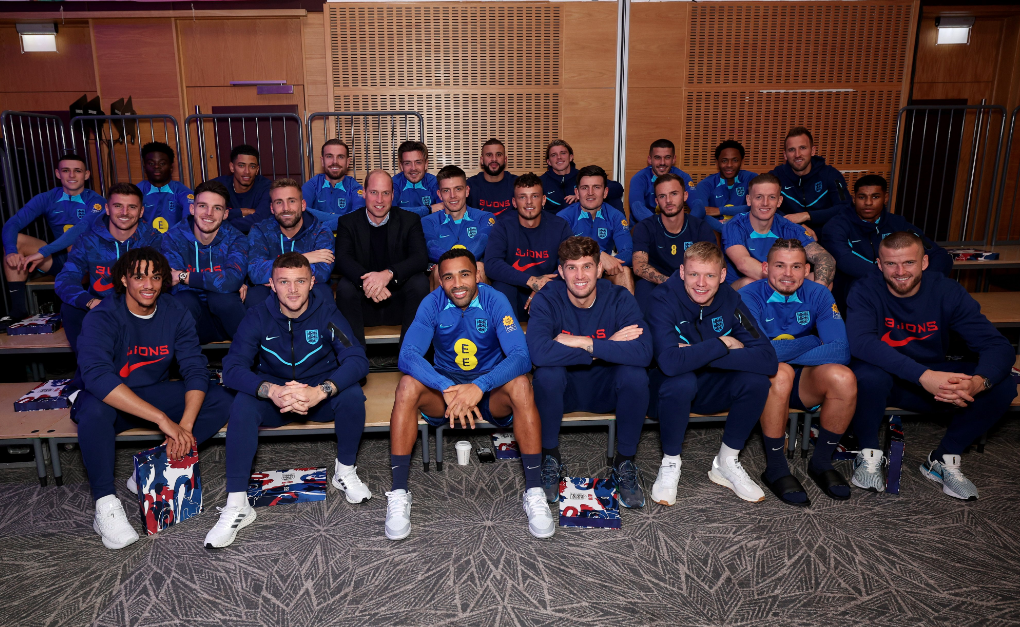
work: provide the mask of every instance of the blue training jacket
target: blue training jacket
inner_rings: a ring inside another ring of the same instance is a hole
[[[631,218],[635,224],[654,214],[657,206],[654,194],[654,182],[657,178],[650,166],[639,171],[631,178],[628,196]],[[676,167],[672,167],[670,172],[680,177],[686,184],[686,189],[689,194],[695,190],[691,177],[685,172]]]
[[[601,251],[613,254],[626,266],[630,266],[632,259],[633,243],[628,222],[625,215],[608,204],[603,203],[596,213],[594,217],[578,203],[574,203],[561,211],[556,215],[567,222],[575,236],[585,236],[596,240],[599,244]]]
[[[45,256],[49,256],[73,245],[78,236],[87,230],[87,224],[91,222],[89,218],[101,213],[105,209],[106,199],[92,190],[84,189],[76,196],[68,196],[60,186],[36,195],[4,223],[2,230],[2,238],[5,255],[17,253],[17,237],[20,232],[40,216],[44,216],[54,241],[38,250]],[[83,227],[70,233],[77,224],[83,224]]]
[[[235,191],[234,186],[233,175],[227,174],[214,179],[227,187],[229,193],[228,206],[230,211],[228,218],[229,223],[237,229],[246,234],[250,231],[253,225],[264,220],[272,217],[270,193],[271,181],[264,176],[256,175],[251,188],[246,192],[242,194]],[[246,217],[242,215],[241,208],[255,209],[254,213]]]
[[[853,204],[844,176],[834,167],[827,165],[823,157],[813,156],[811,163],[811,170],[804,178],[797,175],[788,163],[783,163],[770,172],[780,179],[784,201],[778,211],[784,215],[808,211],[811,225],[820,227],[839,212],[846,204]]]
[[[319,174],[314,176],[302,186],[302,196],[306,204],[306,210],[328,226],[331,230],[336,231],[339,217],[356,210],[365,207],[364,191],[362,185],[357,180],[350,176],[346,176],[334,185],[330,181],[325,174]]]
[[[437,263],[441,255],[456,246],[460,246],[470,251],[478,261],[484,261],[486,247],[490,232],[496,222],[495,216],[490,212],[467,206],[464,214],[460,220],[452,220],[445,210],[434,212],[422,218],[421,223],[428,250],[429,261]]]
[[[194,201],[193,191],[175,179],[160,187],[155,186],[146,179],[136,185],[142,190],[144,210],[142,219],[161,233],[165,233],[190,213],[190,207]]]
[[[758,174],[745,170],[739,170],[732,185],[727,185],[722,175],[718,173],[708,176],[701,180],[689,195],[686,203],[692,215],[706,221],[713,230],[721,233],[722,223],[715,216],[707,216],[706,207],[715,207],[719,209],[722,216],[732,216],[749,211],[749,207],[746,200],[750,181]]]
[[[420,217],[428,216],[431,211],[431,205],[438,203],[440,200],[438,192],[438,182],[436,176],[427,172],[418,183],[413,184],[408,181],[402,172],[393,176],[393,195],[392,206],[414,213]]]
[[[322,249],[335,250],[335,238],[328,226],[306,211],[302,216],[302,225],[293,239],[283,234],[275,217],[271,217],[254,225],[249,234],[248,275],[254,284],[263,285],[268,283],[272,273],[272,265],[277,257],[287,252],[304,253]],[[334,263],[319,262],[311,264],[316,283],[328,283]]]
[[[331,300],[320,299],[312,290],[307,310],[295,319],[288,318],[282,313],[275,293],[248,310],[234,337],[227,356],[223,360],[223,381],[225,386],[256,397],[260,385],[266,381],[280,385],[292,380],[317,386],[329,378],[340,392],[368,375],[369,365],[364,349],[355,338],[349,324]]]
[[[201,244],[194,236],[194,218],[190,215],[169,230],[161,239],[160,249],[172,268],[189,272],[188,284],[179,284],[173,288],[173,293],[190,290],[209,291],[219,293],[231,293],[238,292],[248,271],[248,259],[249,245],[248,238],[226,222],[222,223],[213,241],[208,245]]]
[[[546,197],[546,209],[555,212],[562,210],[570,203],[565,203],[565,197],[576,194],[577,176],[578,170],[572,161],[570,171],[564,175],[557,175],[550,166],[540,177],[543,184],[543,192]],[[605,202],[620,211],[624,212],[624,205],[623,201],[624,189],[621,184],[610,179],[607,184],[608,194]]]

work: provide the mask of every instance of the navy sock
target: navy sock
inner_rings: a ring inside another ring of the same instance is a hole
[[[542,488],[541,472],[542,454],[522,454],[521,456],[525,477],[526,489],[537,488]]]
[[[832,463],[832,457],[835,450],[838,445],[842,435],[828,431],[823,427],[819,426],[819,432],[817,437],[813,454],[809,463],[810,468],[816,472],[822,472],[833,468]]]
[[[937,449],[936,449],[929,454],[929,461],[937,461],[940,463],[944,463],[944,455],[949,454],[949,453],[941,443],[940,444]]]
[[[25,281],[9,281],[7,284],[10,297],[11,306],[9,314],[12,318],[20,319],[27,317],[28,314],[26,297],[27,293]]]
[[[636,455],[621,455],[618,451],[614,457],[613,464],[614,468],[618,468],[626,461],[633,461]]]
[[[392,490],[407,490],[411,455],[391,455],[392,485]]]
[[[550,449],[542,448],[542,455],[543,461],[546,456],[551,456],[557,460],[557,462],[562,464],[562,460],[558,446]]]
[[[767,465],[765,473],[766,479],[771,483],[784,476],[791,474],[785,452],[785,436],[777,438],[768,437],[763,434],[763,443],[765,450]]]

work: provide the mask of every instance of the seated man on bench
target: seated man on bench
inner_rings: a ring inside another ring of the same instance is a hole
[[[206,548],[224,548],[232,543],[238,531],[255,521],[256,513],[247,500],[247,490],[257,446],[259,428],[282,426],[296,420],[336,423],[337,453],[332,484],[345,493],[348,503],[359,503],[371,497],[371,493],[358,477],[355,462],[365,422],[365,398],[358,381],[367,376],[369,367],[365,351],[354,339],[349,325],[330,298],[324,298],[312,288],[315,282],[308,259],[298,252],[289,252],[274,259],[271,280],[273,295],[250,309],[240,327],[224,360],[224,385],[238,391],[230,415],[226,443],[226,478],[227,502],[216,525],[206,534]]]
[[[188,215],[189,208],[195,197],[193,191],[179,181],[173,180],[172,175],[176,152],[166,143],[154,141],[143,145],[140,151],[142,156],[145,179],[137,184],[142,193],[145,210],[142,218],[155,229],[164,234]]]
[[[458,420],[463,429],[481,419],[502,428],[512,427],[520,448],[525,475],[524,509],[527,515],[531,534],[539,538],[552,537],[556,526],[542,488],[540,423],[531,385],[526,376],[532,367],[524,335],[505,297],[491,286],[476,283],[477,266],[473,255],[465,249],[451,249],[439,259],[441,287],[429,294],[421,304],[400,350],[399,367],[405,373],[397,388],[390,426],[391,448],[392,490],[386,493],[388,501],[385,529],[387,538],[398,541],[410,535],[410,510],[412,502],[408,487],[410,457],[417,438],[419,416],[436,427]],[[434,348],[434,364],[424,359],[431,343]]]
[[[440,285],[437,262],[440,256],[447,251],[455,247],[467,249],[475,256],[479,271],[478,282],[486,282],[483,260],[490,232],[497,219],[491,212],[467,206],[467,198],[470,191],[465,172],[457,166],[450,165],[443,168],[437,175],[438,191],[442,209],[422,218],[421,223],[428,249],[429,261],[433,264],[430,273],[430,286],[433,290]]]
[[[225,422],[233,398],[219,385],[210,385],[206,357],[201,353],[193,319],[185,308],[167,293],[171,284],[169,264],[161,254],[148,246],[129,250],[113,265],[111,276],[114,295],[105,299],[85,318],[79,343],[78,368],[74,384],[80,391],[71,410],[71,417],[78,425],[78,438],[95,508],[93,527],[107,548],[120,549],[139,539],[116,495],[114,485],[115,435],[129,429],[155,426],[166,435],[167,457],[172,460],[180,459],[217,432]],[[169,381],[170,366],[176,359],[182,380]],[[133,475],[128,481],[128,490],[138,491]]]

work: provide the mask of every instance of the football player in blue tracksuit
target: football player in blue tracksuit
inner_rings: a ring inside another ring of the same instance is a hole
[[[408,486],[410,456],[416,441],[419,416],[434,426],[450,425],[465,428],[479,418],[502,428],[512,427],[521,452],[526,487],[523,502],[532,535],[539,538],[552,537],[556,527],[542,488],[540,421],[527,373],[532,369],[524,334],[505,297],[488,285],[476,283],[476,267],[473,255],[465,249],[451,249],[439,259],[442,286],[429,294],[422,302],[400,349],[399,368],[405,374],[398,385],[390,423],[392,486],[388,499],[385,532],[390,540],[404,539],[410,532],[410,510],[412,501]],[[433,363],[428,362],[425,357],[430,345],[434,348]]]
[[[634,294],[634,277],[630,268],[633,245],[628,222],[624,214],[605,203],[607,192],[606,184],[609,178],[600,166],[590,165],[579,170],[577,193],[579,201],[558,212],[557,216],[567,221],[573,235],[589,237],[598,242],[602,251],[600,262],[606,277],[613,283],[624,287]]]
[[[568,143],[561,139],[555,139],[547,146],[546,153],[547,171],[541,175],[542,182],[548,210],[555,213],[577,201],[576,189],[577,185],[577,169],[574,163],[572,149]],[[624,189],[621,184],[609,179],[607,186],[608,193],[605,202],[624,213],[624,205],[623,201]]]
[[[348,168],[350,153],[348,145],[339,139],[330,139],[324,143],[321,149],[321,161],[324,172],[314,176],[302,186],[301,192],[306,205],[306,210],[328,226],[335,233],[339,217],[365,206],[364,188],[356,179],[348,175]]]
[[[654,290],[648,316],[657,368],[651,374],[649,415],[658,416],[664,457],[651,492],[652,501],[669,506],[675,503],[681,468],[680,454],[691,411],[707,415],[729,409],[720,450],[708,474],[713,482],[733,490],[741,499],[756,503],[764,499],[764,492],[747,474],[737,458],[775,388],[780,393],[780,386],[773,386],[769,379],[777,375],[778,364],[775,351],[743,308],[739,295],[724,283],[725,267],[722,253],[713,242],[697,242],[687,249],[683,265],[668,281]]]
[[[158,248],[160,234],[140,219],[143,213],[142,196],[138,187],[128,183],[116,183],[108,191],[109,197],[104,214],[89,221],[90,230],[77,239],[63,267],[55,280],[55,292],[62,302],[61,319],[72,351],[77,352],[77,339],[87,313],[112,293],[111,269],[115,261],[133,248],[148,246]],[[88,289],[83,289],[83,280],[88,280]]]
[[[684,251],[696,241],[709,241],[714,243],[716,239],[708,224],[696,217],[686,215],[683,209],[687,197],[686,184],[681,178],[671,173],[667,173],[656,179],[655,186],[659,214],[636,225],[633,232],[633,271],[635,275],[635,296],[642,311],[647,312],[653,288],[663,283],[682,265]]]
[[[726,140],[715,148],[715,159],[718,173],[710,175],[701,180],[690,194],[687,203],[692,216],[705,220],[714,231],[722,233],[721,216],[731,217],[749,210],[746,199],[749,182],[758,174],[741,169],[746,153],[743,146],[735,140]]]
[[[527,310],[534,295],[550,281],[557,278],[557,251],[561,242],[571,236],[570,226],[563,219],[543,210],[545,202],[541,180],[533,172],[519,176],[515,184],[515,195],[513,201],[518,219],[498,220],[490,233],[485,255],[487,276],[493,287],[506,296],[517,319],[527,319]]]
[[[619,426],[619,439],[613,465],[613,477],[623,507],[643,507],[645,498],[634,459],[648,404],[648,378],[646,369],[652,358],[652,339],[634,297],[623,288],[598,278],[600,251],[597,243],[590,238],[574,236],[563,242],[558,251],[560,281],[554,282],[537,294],[532,304],[527,341],[532,361],[536,367],[533,380],[535,398],[542,424],[542,479],[546,497],[550,503],[558,502],[560,481],[565,472],[559,449],[559,432],[564,413],[577,411],[614,412]]]
[[[172,170],[175,159],[175,154],[168,144],[160,142],[150,142],[141,147],[141,152],[145,177],[138,185],[143,194],[144,213],[142,218],[156,230],[164,234],[187,215],[194,196],[192,190],[178,181],[172,179]]]
[[[788,396],[767,404],[761,420],[767,465],[761,479],[781,501],[795,505],[810,504],[802,485],[790,472],[785,453],[785,432],[790,409],[814,411],[820,407],[820,428],[814,453],[808,467],[809,476],[827,496],[839,500],[850,498],[850,488],[845,479],[831,466],[832,455],[853,415],[857,396],[856,380],[849,368],[850,356],[845,326],[830,291],[817,283],[805,280],[808,271],[806,254],[801,243],[794,239],[779,239],[774,244],[764,265],[766,278],[743,287],[738,293],[758,325],[772,341],[781,368],[793,382]]]
[[[226,444],[226,480],[227,502],[215,526],[208,533],[204,541],[206,548],[222,548],[232,543],[238,531],[256,520],[255,510],[248,503],[247,492],[258,441],[259,427],[281,426],[297,420],[334,423],[338,447],[332,484],[345,493],[348,503],[359,503],[371,497],[371,493],[357,475],[355,463],[365,421],[365,397],[358,382],[368,374],[369,366],[366,354],[331,298],[323,298],[311,288],[315,281],[307,258],[295,252],[288,252],[272,261],[271,278],[273,293],[248,311],[223,362],[223,384],[237,392],[230,414]]]
[[[770,174],[756,176],[749,184],[748,199],[750,210],[734,217],[724,225],[722,236],[723,248],[726,252],[728,268],[727,279],[736,290],[751,282],[764,278],[763,265],[774,242],[778,239],[796,239],[804,245],[813,274],[810,278],[828,287],[832,282],[835,269],[835,261],[811,236],[805,227],[793,223],[777,214],[777,210],[783,203],[778,180]]]
[[[78,439],[95,507],[93,526],[107,548],[119,549],[139,539],[114,491],[115,434],[134,428],[155,426],[166,435],[167,459],[178,460],[220,430],[225,422],[233,398],[222,386],[210,385],[206,357],[201,353],[193,319],[184,307],[167,293],[170,287],[170,269],[164,257],[151,247],[134,247],[113,264],[111,280],[115,294],[103,300],[85,320],[79,343],[78,366],[74,384],[80,391],[71,409],[71,418],[77,423]],[[170,381],[171,363],[176,362],[180,380]],[[137,482],[132,474],[127,489],[137,493]]]
[[[89,217],[102,212],[107,200],[84,186],[90,175],[84,160],[79,156],[68,153],[59,158],[55,174],[61,186],[35,196],[3,224],[2,235],[4,250],[4,270],[11,307],[7,315],[0,319],[0,331],[28,316],[25,282],[30,272],[37,269],[54,276],[59,273],[67,258],[67,248],[73,244],[81,229],[65,237],[61,237],[80,223],[86,224]],[[42,215],[45,219],[54,241],[49,244],[20,232]]]
[[[228,212],[229,193],[223,185],[215,181],[201,183],[195,190],[195,199],[186,218],[170,229],[161,239],[160,250],[165,255],[172,269],[173,295],[192,313],[201,343],[229,340],[233,337],[246,312],[240,293],[248,268],[249,239],[225,222]]]
[[[820,233],[820,244],[835,257],[837,269],[833,289],[837,304],[843,308],[851,286],[855,280],[882,273],[876,262],[879,243],[889,234],[901,231],[912,232],[922,239],[929,262],[929,269],[939,272],[948,277],[952,269],[953,260],[950,254],[902,216],[887,212],[888,184],[885,178],[879,175],[865,175],[854,183],[854,202],[831,218]]]
[[[1008,340],[981,313],[980,306],[961,284],[929,269],[923,241],[910,231],[889,234],[879,245],[878,256],[881,275],[875,274],[856,281],[848,297],[847,327],[854,372],[861,390],[853,420],[854,429],[862,448],[854,462],[853,484],[874,491],[884,491],[883,458],[877,435],[887,406],[923,414],[951,410],[949,425],[938,447],[929,453],[920,467],[923,476],[942,486],[944,493],[957,499],[977,500],[977,488],[960,470],[962,452],[997,422],[1017,395],[1017,384],[1009,374],[1016,355]],[[951,335],[960,337],[974,356],[964,360],[946,361]]]
[[[422,218],[422,227],[428,250],[430,264],[437,264],[441,255],[454,247],[466,248],[476,257],[479,272],[478,282],[485,282],[485,276],[483,260],[490,232],[496,222],[495,216],[490,212],[468,207],[467,200],[470,190],[465,172],[457,166],[445,166],[437,176],[439,194],[443,207],[441,211],[434,212]],[[430,274],[431,284],[435,287],[439,286],[438,265],[433,265]]]
[[[512,201],[516,176],[506,171],[506,148],[500,140],[494,138],[487,141],[482,147],[480,159],[481,172],[466,180],[470,191],[467,201],[468,206],[488,212],[496,216],[510,217],[513,213]]]
[[[432,206],[439,202],[436,176],[427,172],[429,160],[428,148],[423,143],[414,141],[404,141],[398,148],[398,162],[401,172],[393,176],[393,198],[392,205],[423,217],[432,212]]]
[[[271,181],[260,174],[259,151],[250,145],[243,144],[231,149],[229,168],[231,173],[217,177],[214,180],[224,185],[230,193],[230,199],[228,207],[231,211],[229,218],[230,225],[247,235],[253,225],[271,217],[269,189]]]
[[[813,137],[809,130],[803,127],[795,127],[789,131],[784,141],[785,162],[770,172],[781,181],[783,195],[786,201],[781,213],[792,222],[809,226],[816,231],[820,231],[824,224],[852,202],[845,179],[836,168],[826,164],[824,158],[816,156],[817,148],[813,143]]]
[[[273,182],[271,192],[271,217],[253,226],[249,235],[248,276],[253,285],[249,287],[245,300],[247,307],[257,306],[269,297],[273,261],[279,256],[288,252],[299,252],[309,259],[316,284],[315,288],[321,298],[333,298],[330,280],[335,254],[335,245],[333,232],[313,215],[305,211],[305,203],[302,199],[299,183],[292,179],[278,179]]]
[[[658,139],[651,144],[647,161],[649,166],[639,171],[631,178],[628,194],[631,220],[636,224],[654,214],[656,206],[654,191],[654,183],[657,178],[668,172],[675,174],[684,180],[688,193],[693,192],[695,187],[690,176],[678,168],[674,167],[675,159],[675,145],[667,139]]]

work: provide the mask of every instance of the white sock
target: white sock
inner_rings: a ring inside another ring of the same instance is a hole
[[[726,460],[730,458],[736,459],[739,455],[741,449],[734,449],[729,447],[724,443],[723,443],[718,454],[719,459],[721,463]]]
[[[356,466],[349,466],[342,463],[336,460],[336,470],[338,474],[343,474],[347,472]]]
[[[226,507],[244,507],[248,502],[246,492],[232,492],[227,495]]]
[[[664,455],[662,461],[662,465],[666,465],[670,463],[673,463],[680,466],[681,460],[680,455]]]

